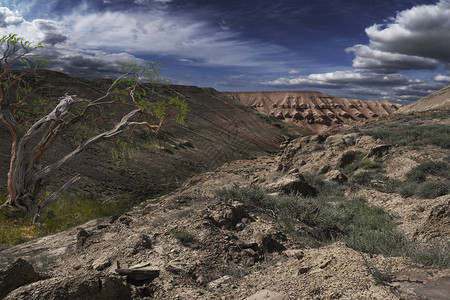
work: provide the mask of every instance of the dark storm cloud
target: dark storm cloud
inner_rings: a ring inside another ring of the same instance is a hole
[[[54,46],[59,43],[63,43],[68,40],[68,37],[62,33],[60,26],[56,22],[48,20],[39,19],[32,22],[34,23],[34,24],[40,31],[44,36],[41,40],[41,42],[45,45],[49,45]]]

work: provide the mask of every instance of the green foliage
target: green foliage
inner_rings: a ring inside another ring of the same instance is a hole
[[[404,182],[400,185],[398,187],[398,192],[401,196],[405,198],[411,197],[416,194],[417,183],[411,182],[405,181],[407,182]]]
[[[425,182],[427,175],[432,175],[442,177],[450,180],[450,165],[443,161],[427,161],[415,167],[410,171],[406,174],[407,180],[414,182]]]
[[[436,124],[428,125],[413,124],[409,123],[407,125],[396,123],[395,118],[391,123],[387,123],[383,125],[378,125],[377,128],[364,130],[363,133],[373,136],[373,137],[382,139],[384,142],[396,145],[405,146],[412,146],[435,145],[444,149],[450,149],[450,127],[449,125]]]
[[[106,203],[101,203],[91,198],[76,196],[66,196],[62,199],[52,204],[43,212],[43,220],[42,227],[43,231],[32,224],[28,215],[24,212],[11,213],[0,208],[0,243],[10,245],[14,245],[21,242],[48,234],[53,234],[74,226],[85,223],[90,220],[102,217],[126,210],[128,206],[125,201]],[[4,197],[0,199],[3,202],[7,199]]]
[[[410,252],[410,256],[417,262],[422,264],[426,266],[436,266],[442,268],[450,268],[450,243],[442,245],[436,245],[429,247],[418,247],[420,246],[411,247]]]
[[[66,196],[52,204],[44,211],[43,218],[44,221],[42,225],[45,230],[50,234],[58,232],[77,225],[82,224],[90,220],[114,214],[126,210],[127,204],[123,201],[103,203],[91,198],[80,196]]]
[[[449,194],[450,190],[450,181],[446,180],[448,181],[427,181],[420,184],[418,186],[415,192],[416,195],[422,198],[435,198]]]
[[[172,232],[172,237],[176,239],[183,245],[188,245],[194,242],[195,238],[195,236],[193,233],[186,229],[179,229],[181,230],[176,230]]]
[[[385,179],[386,177],[382,174],[377,171],[363,171],[356,174],[351,177],[352,181],[358,184],[363,185],[370,186],[372,185],[372,181],[380,180],[380,181]]]
[[[253,185],[246,187],[234,186],[230,188],[218,190],[215,195],[221,200],[235,200],[279,218],[286,225],[292,228],[291,222],[300,222],[323,231],[317,235],[325,241],[341,240],[346,242],[350,247],[363,252],[390,255],[398,255],[402,252],[407,240],[396,230],[395,225],[390,215],[385,212],[380,208],[369,206],[363,199],[347,199],[344,195],[344,191],[337,184],[324,181],[318,176],[307,174],[307,180],[318,189],[318,195],[306,199],[293,195],[287,195],[279,197],[270,197],[261,189]]]

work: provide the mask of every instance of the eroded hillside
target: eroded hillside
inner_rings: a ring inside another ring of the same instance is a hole
[[[105,199],[116,199],[125,194],[129,194],[144,199],[156,194],[163,193],[181,185],[189,177],[200,172],[213,169],[228,161],[277,151],[279,143],[286,138],[304,134],[300,129],[286,124],[276,119],[261,115],[246,106],[223,95],[213,89],[188,86],[165,85],[148,91],[149,97],[155,99],[167,99],[173,97],[181,97],[186,99],[190,110],[183,125],[173,125],[166,128],[160,146],[155,137],[140,134],[138,128],[135,136],[139,142],[141,151],[135,151],[133,159],[128,159],[126,165],[117,166],[111,155],[111,150],[115,145],[116,139],[96,144],[67,164],[62,166],[59,171],[44,182],[51,188],[59,187],[75,174],[80,174],[83,178],[73,187],[72,191]],[[56,99],[66,94],[93,99],[104,94],[112,82],[111,80],[76,79],[61,73],[43,70],[44,81],[42,85],[49,83],[55,87],[40,91],[40,96],[49,99]],[[8,130],[4,125],[0,123],[0,192],[6,192],[6,179],[9,165],[11,141]],[[81,143],[74,138],[75,133],[70,132],[53,145],[43,157],[44,165],[62,157]],[[87,127],[76,133],[82,136],[90,133],[91,128]],[[120,110],[115,114],[120,117]]]
[[[196,175],[171,195],[149,201],[145,208],[94,221],[58,234],[4,249],[0,253],[5,267],[18,257],[31,261],[39,274],[33,273],[31,265],[19,260],[0,273],[4,299],[83,299],[87,297],[101,299],[234,299],[256,300],[275,299],[447,299],[450,292],[450,225],[450,145],[447,138],[450,133],[450,124],[445,112],[396,116],[379,123],[373,123],[336,132],[297,138],[283,142],[279,153],[230,162],[212,171]],[[30,273],[15,287],[7,283],[9,279],[21,273]]]
[[[359,121],[374,119],[383,116],[389,115],[397,111],[402,106],[384,101],[363,101],[352,99],[348,99],[331,96],[318,92],[298,91],[283,91],[278,92],[225,92],[224,94],[238,101],[251,106],[259,111],[296,125],[300,127],[315,133],[323,132],[334,126],[342,124],[347,124]]]

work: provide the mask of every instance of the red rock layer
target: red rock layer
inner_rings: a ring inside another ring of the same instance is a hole
[[[402,106],[398,104],[393,104],[386,101],[365,101],[335,97],[318,92],[302,91],[282,91],[278,92],[223,92],[227,95],[242,103],[249,105],[260,111],[280,119],[316,133],[320,133],[335,125],[376,118],[394,113]]]

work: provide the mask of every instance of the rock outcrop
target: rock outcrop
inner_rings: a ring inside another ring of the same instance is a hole
[[[402,106],[398,104],[394,104],[384,101],[365,101],[335,97],[318,92],[306,91],[282,91],[278,92],[225,92],[225,94],[238,101],[251,106],[257,110],[265,113],[308,130],[314,133],[320,133],[336,125],[371,119],[389,115],[395,112]]]

